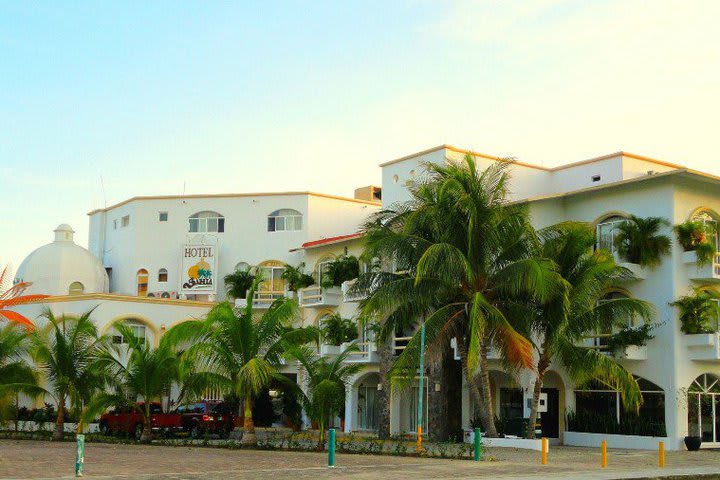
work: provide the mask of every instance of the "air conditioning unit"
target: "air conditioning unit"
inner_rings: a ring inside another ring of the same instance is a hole
[[[156,292],[148,293],[148,297],[153,297],[167,299],[175,299],[179,298],[177,292],[159,291]]]

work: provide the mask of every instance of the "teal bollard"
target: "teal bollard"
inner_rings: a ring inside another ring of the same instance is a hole
[[[481,433],[480,428],[474,428],[474,461],[481,461],[481,451],[482,447],[481,442]]]
[[[85,446],[85,435],[79,433],[76,438],[76,451],[75,474],[76,477],[82,477],[83,475],[84,464]]]
[[[329,428],[328,447],[328,468],[334,468],[335,464],[335,456],[336,436],[336,432],[334,428]]]

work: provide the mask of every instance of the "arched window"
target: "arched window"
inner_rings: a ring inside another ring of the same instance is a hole
[[[302,214],[296,210],[290,209],[281,209],[275,211],[268,215],[268,232],[283,231],[297,231],[302,229]]]
[[[69,287],[69,295],[80,295],[84,293],[84,285],[80,282],[75,281],[77,282],[72,282]]]
[[[140,269],[137,273],[136,280],[137,278],[137,296],[147,296],[148,290],[148,271],[145,269]]]
[[[148,342],[148,328],[140,321],[131,318],[117,322],[130,328],[135,337],[144,342]],[[128,343],[127,339],[122,336],[116,329],[113,329],[112,335],[112,342],[119,345]]]
[[[167,282],[168,280],[168,273],[167,269],[163,268],[160,268],[158,272],[158,282],[163,283]]]
[[[246,272],[250,270],[251,266],[246,262],[238,262],[235,267],[235,271],[237,271]]]
[[[617,227],[621,224],[627,221],[627,219],[621,216],[615,215],[606,218],[596,224],[596,249],[603,249],[609,251],[614,254],[616,252],[615,239],[617,232]]]
[[[703,374],[694,380],[688,389],[688,436],[701,436],[703,444],[716,444],[720,443],[720,428],[716,428],[720,423],[720,387],[720,378],[712,374]]]
[[[701,222],[706,226],[707,232],[707,239],[709,240],[713,239],[713,242],[716,247],[716,250],[720,251],[720,232],[718,232],[718,220],[712,212],[706,209],[698,210],[693,216],[691,220]]]
[[[212,211],[201,211],[189,217],[189,233],[220,233],[224,232],[224,228],[225,220],[223,216],[216,212]]]
[[[282,275],[285,270],[284,263],[277,261],[266,261],[257,266],[257,273],[262,280],[259,287],[260,291],[266,292],[283,293],[285,288],[285,282]]]

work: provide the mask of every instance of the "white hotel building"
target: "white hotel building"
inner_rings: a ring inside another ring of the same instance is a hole
[[[18,269],[18,280],[33,281],[33,292],[54,295],[42,303],[17,308],[32,319],[47,305],[58,313],[77,314],[97,306],[92,316],[105,333],[117,322],[131,322],[154,343],[168,328],[187,319],[202,316],[217,301],[224,299],[222,277],[243,264],[259,266],[266,276],[265,289],[254,301],[262,309],[275,296],[284,294],[285,287],[279,276],[283,264],[306,263],[306,271],[317,276],[322,262],[344,254],[360,255],[363,241],[356,233],[366,216],[382,207],[376,196],[380,189],[358,189],[353,199],[310,193],[202,195],[133,198],[111,207],[90,212],[89,252],[73,243],[70,227],[58,227],[56,241],[33,252]],[[718,333],[682,334],[677,309],[669,304],[697,287],[712,289],[720,287],[720,258],[705,267],[697,265],[694,252],[684,252],[669,226],[665,232],[674,239],[672,252],[652,271],[628,264],[638,279],[619,286],[615,294],[632,295],[654,304],[658,326],[646,346],[625,349],[618,360],[640,378],[647,402],[640,413],[657,422],[664,422],[666,448],[679,449],[686,434],[703,436],[703,446],[720,446],[720,337]],[[551,169],[515,161],[512,166],[512,200],[528,202],[533,222],[538,229],[566,220],[593,222],[603,238],[611,234],[612,223],[628,215],[665,217],[673,226],[696,217],[713,222],[720,219],[720,178],[666,162],[621,152]],[[561,368],[554,366],[545,379],[548,411],[542,414],[543,434],[570,445],[596,445],[599,441],[595,434],[566,431],[566,414],[583,408],[604,409],[621,416],[616,392],[578,391]],[[427,433],[442,436],[470,427],[470,397],[458,368],[429,369],[426,402],[444,414],[428,420]],[[344,425],[346,431],[371,431],[377,428],[376,402],[379,395],[379,359],[373,339],[362,337],[362,352],[351,359],[367,366],[350,385]],[[423,175],[423,163],[461,159],[467,152],[476,155],[480,169],[502,159],[445,145],[385,163],[382,167],[382,206],[388,206],[408,198],[407,183]],[[304,324],[319,323],[324,315],[337,311],[346,318],[355,315],[357,302],[343,294],[348,289],[312,287],[298,295]],[[504,372],[498,360],[493,360],[492,382],[498,415],[523,416],[533,377],[523,372],[516,379]],[[189,263],[183,263],[183,252],[187,245],[212,247],[214,286],[203,291],[182,290]],[[390,431],[395,434],[414,431],[414,396],[394,394],[390,401]],[[623,435],[602,435],[612,447],[656,448],[657,438]],[[335,349],[323,346],[321,353],[332,355]]]

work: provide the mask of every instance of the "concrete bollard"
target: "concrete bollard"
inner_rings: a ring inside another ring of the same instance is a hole
[[[335,464],[335,458],[336,436],[336,431],[333,427],[329,429],[328,444],[328,468],[334,468]]]
[[[601,445],[601,468],[606,468],[607,466],[607,444],[605,440],[602,440]]]

